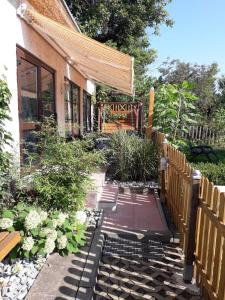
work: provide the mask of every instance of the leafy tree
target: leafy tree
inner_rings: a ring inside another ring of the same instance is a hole
[[[194,103],[197,99],[191,92],[191,85],[185,81],[180,84],[164,84],[160,85],[156,91],[156,95],[154,113],[153,123],[154,127],[165,133],[169,135],[169,137],[174,144],[177,143],[177,139],[179,138],[179,132],[186,131],[189,126],[195,123],[196,116],[196,109]]]
[[[137,79],[135,82],[142,81],[146,71],[146,67],[155,59],[156,54],[154,50],[149,49],[150,43],[146,31],[146,27],[151,27],[156,34],[158,33],[160,24],[164,23],[169,26],[174,22],[169,18],[165,6],[172,1],[170,0],[88,0],[66,0],[67,3],[72,13],[78,22],[83,32],[96,40],[107,44],[135,57],[135,75]],[[109,90],[107,90],[107,94],[110,98],[113,93]],[[131,98],[123,98],[125,101],[133,99]]]
[[[186,63],[181,61],[177,59],[173,60],[168,59],[159,69],[161,75],[159,81],[163,83],[177,84],[181,84],[183,81],[187,81],[192,84],[191,91],[198,97],[197,106],[201,115],[203,120],[207,122],[211,119],[212,115],[216,108],[219,100],[217,91],[216,86],[217,84],[218,66],[215,62],[210,65],[202,65]]]

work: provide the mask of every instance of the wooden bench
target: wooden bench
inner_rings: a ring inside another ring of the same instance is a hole
[[[21,237],[19,232],[16,231],[11,233],[7,232],[1,232],[0,235],[0,261],[2,261],[16,245],[21,241]]]

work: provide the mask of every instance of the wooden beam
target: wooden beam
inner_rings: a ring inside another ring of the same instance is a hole
[[[21,238],[20,233],[16,231],[7,235],[0,243],[0,261],[2,261],[15,246],[20,242]]]
[[[148,126],[146,132],[147,137],[150,139],[151,139],[152,131],[153,113],[154,107],[154,103],[155,95],[154,88],[152,87],[149,94],[149,102],[148,119]]]

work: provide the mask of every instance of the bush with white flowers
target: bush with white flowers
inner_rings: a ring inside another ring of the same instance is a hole
[[[75,214],[73,212],[65,214],[65,213],[58,211],[46,212],[36,207],[32,207],[21,203],[10,210],[4,210],[0,217],[0,230],[9,231],[7,232],[19,231],[22,238],[20,243],[10,253],[11,257],[26,257],[28,258],[38,254],[45,256],[53,252],[57,252],[63,255],[67,255],[70,253],[76,253],[79,251],[79,247],[85,244],[86,214],[84,212],[80,211]]]

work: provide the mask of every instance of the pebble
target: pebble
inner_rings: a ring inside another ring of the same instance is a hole
[[[11,262],[7,259],[0,264],[0,300],[14,300],[16,299],[21,300],[25,299],[26,295],[33,284],[35,279],[48,258],[38,257],[32,260],[24,259],[13,259]],[[19,269],[18,267],[19,264]]]

